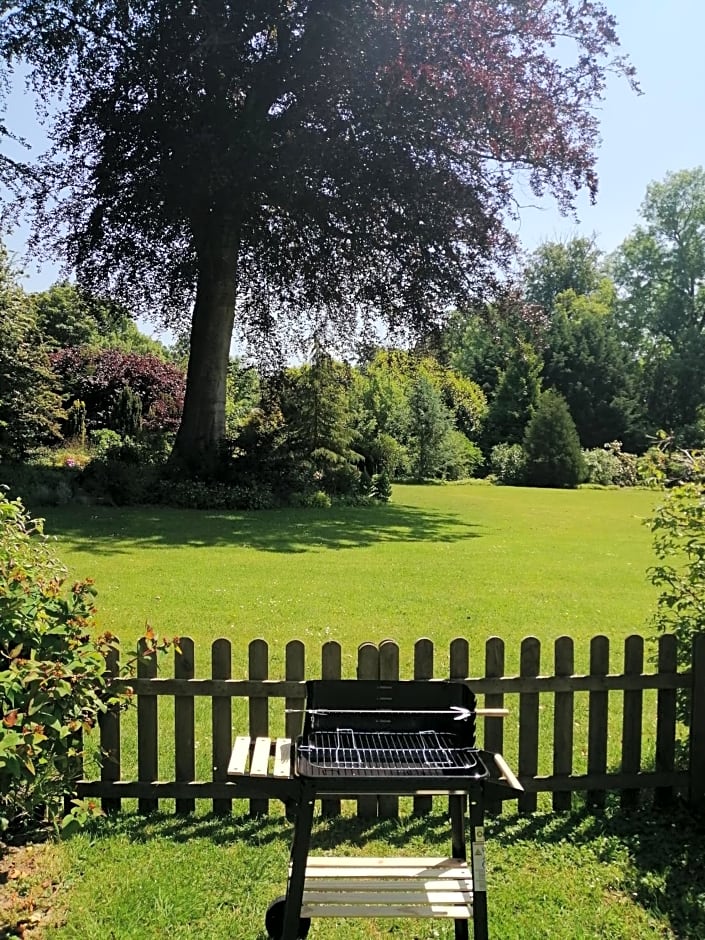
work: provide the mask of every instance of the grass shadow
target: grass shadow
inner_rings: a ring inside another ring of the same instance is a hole
[[[524,842],[551,847],[568,842],[575,846],[589,848],[607,863],[619,851],[627,850],[631,865],[630,883],[625,888],[638,904],[653,915],[666,916],[676,937],[687,938],[705,937],[705,819],[678,802],[661,811],[645,807],[628,811],[621,809],[615,796],[601,813],[584,808],[567,814],[522,816],[502,816],[489,820],[487,826],[488,840],[497,840],[507,845]]]
[[[109,555],[167,546],[187,546],[192,548],[233,547],[249,548],[265,552],[288,553],[359,548],[386,542],[453,542],[480,537],[479,527],[464,521],[460,515],[388,505],[367,507],[334,507],[330,509],[293,509],[247,512],[178,510],[161,507],[118,508],[110,507],[57,507],[46,511],[46,532],[76,550]]]

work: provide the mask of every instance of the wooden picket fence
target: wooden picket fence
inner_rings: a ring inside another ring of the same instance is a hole
[[[603,635],[591,639],[587,674],[575,674],[575,643],[567,636],[554,642],[551,675],[541,674],[541,644],[531,636],[521,642],[518,675],[505,675],[505,643],[494,636],[484,646],[481,671],[471,671],[470,643],[463,637],[450,642],[448,671],[444,677],[434,675],[434,644],[423,638],[414,643],[412,676],[400,676],[400,649],[394,641],[359,646],[355,676],[343,676],[341,646],[334,641],[323,644],[317,669],[307,668],[305,644],[296,640],[285,645],[284,678],[270,678],[268,643],[258,639],[249,644],[247,677],[234,679],[230,641],[220,638],[212,644],[210,678],[196,678],[194,641],[183,637],[174,661],[174,677],[157,676],[155,659],[142,660],[132,686],[136,697],[137,779],[121,779],[121,755],[126,722],[125,713],[109,712],[100,723],[102,760],[100,779],[79,781],[78,796],[101,798],[105,811],[118,811],[123,798],[137,798],[140,812],[157,811],[161,799],[174,799],[177,814],[194,811],[196,798],[211,800],[215,813],[230,813],[235,790],[226,773],[233,737],[244,733],[253,738],[278,733],[294,738],[300,730],[305,678],[420,679],[448,678],[467,683],[486,708],[509,707],[509,718],[486,717],[478,721],[478,744],[501,753],[507,744],[513,752],[505,754],[525,789],[517,804],[523,814],[536,810],[538,793],[550,793],[554,811],[570,810],[575,792],[585,791],[589,805],[602,806],[608,791],[620,791],[623,806],[632,807],[648,797],[661,807],[682,794],[696,807],[705,808],[705,634],[695,638],[689,669],[678,668],[676,637],[661,636],[653,669],[645,671],[644,638],[634,635],[625,640],[622,671],[610,672],[610,641]],[[210,699],[210,780],[196,780],[196,698]],[[173,765],[165,775],[158,760],[161,726],[159,705],[167,696],[173,700],[168,729],[173,735]],[[677,694],[679,689],[691,689],[689,736],[677,763]],[[394,816],[398,810],[398,799],[390,796],[360,798],[357,811],[364,816]],[[247,701],[247,727],[233,727],[233,700]],[[250,800],[252,813],[268,812],[268,799]],[[431,798],[416,798],[415,812],[431,811]],[[336,800],[326,800],[323,812],[334,815],[341,806]],[[108,666],[115,676],[119,666],[116,654]],[[539,774],[539,764],[550,764],[550,773]]]

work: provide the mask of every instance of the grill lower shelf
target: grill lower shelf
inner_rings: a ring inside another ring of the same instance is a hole
[[[471,919],[473,915],[472,875],[467,861],[450,858],[391,858],[347,857],[341,858],[309,857],[307,861],[303,900],[301,917],[449,918],[457,920]]]

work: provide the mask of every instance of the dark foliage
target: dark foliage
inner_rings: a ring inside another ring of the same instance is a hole
[[[106,427],[121,430],[124,423],[116,409],[124,388],[128,386],[140,398],[142,425],[146,431],[172,431],[178,426],[183,400],[185,384],[184,374],[177,366],[170,364],[151,354],[124,353],[118,350],[98,350],[87,347],[61,349],[51,354],[51,362],[54,370],[60,378],[64,394],[71,401],[78,399],[86,403],[86,423],[89,430]]]

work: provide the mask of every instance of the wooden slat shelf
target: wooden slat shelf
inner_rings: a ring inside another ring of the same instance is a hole
[[[272,738],[260,736],[253,740],[250,736],[238,736],[235,741],[228,767],[227,774],[235,776],[268,777],[289,778],[291,774],[291,763],[292,741],[288,738]],[[273,764],[269,759],[274,756]]]
[[[302,911],[302,917],[394,917],[471,919],[473,898],[471,872],[466,861],[450,858],[428,858],[308,857]]]

